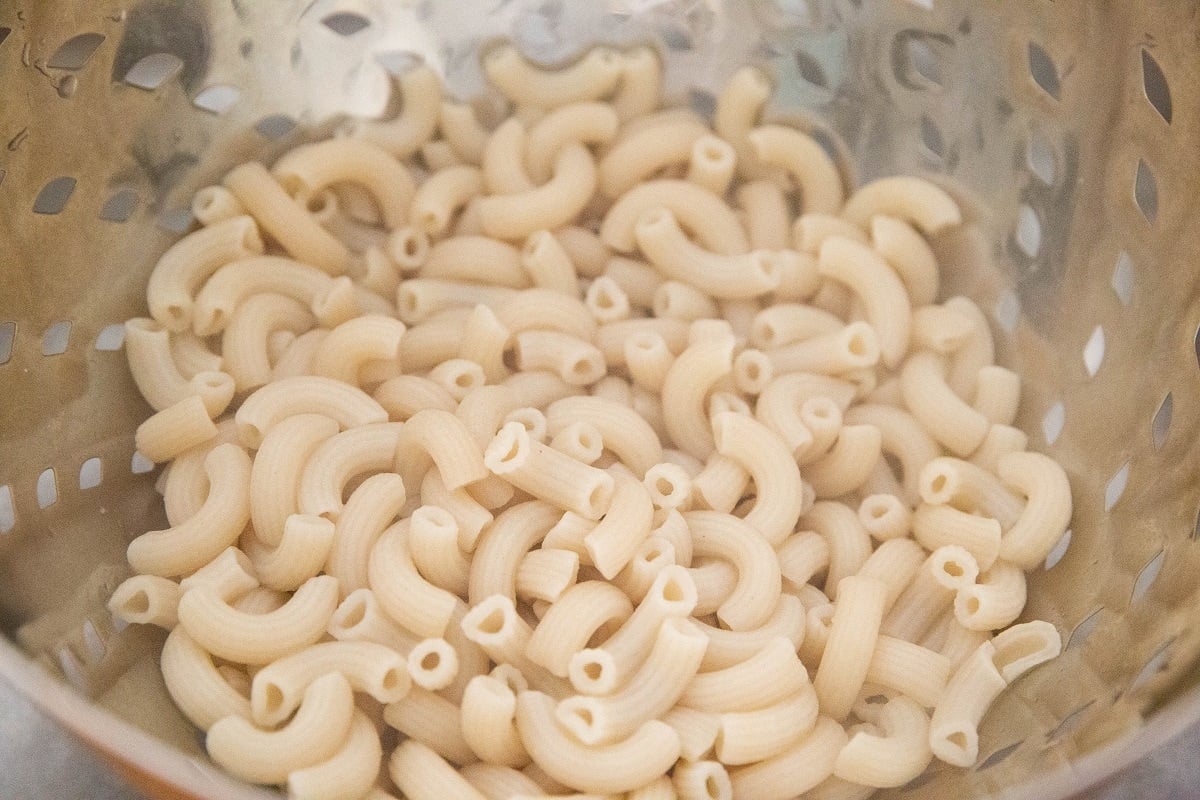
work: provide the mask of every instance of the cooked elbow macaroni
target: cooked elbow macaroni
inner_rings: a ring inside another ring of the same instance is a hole
[[[964,223],[954,197],[926,180],[898,175],[853,189],[846,170],[803,130],[762,117],[773,89],[768,74],[747,66],[719,93],[712,125],[686,109],[661,110],[662,64],[652,47],[594,48],[568,67],[547,70],[504,43],[483,56],[483,72],[514,109],[495,128],[469,104],[445,99],[435,70],[417,66],[395,80],[404,108],[396,120],[351,122],[336,139],[294,147],[270,167],[246,163],[194,198],[202,225],[162,254],[146,288],[150,318],[126,323],[129,369],[155,413],[136,432],[139,452],[169,466],[159,482],[170,527],[133,537],[127,557],[136,574],[117,587],[108,606],[121,621],[166,629],[160,664],[170,697],[201,730],[212,759],[243,780],[285,786],[292,798],[386,798],[392,784],[411,799],[545,796],[656,798],[859,798],[912,781],[935,757],[966,768],[976,760],[980,719],[1000,691],[1063,648],[1058,631],[1046,621],[1015,623],[1026,605],[1026,578],[1071,523],[1068,476],[1015,428],[1021,378],[998,364],[984,313],[965,297],[941,298],[936,234]]]

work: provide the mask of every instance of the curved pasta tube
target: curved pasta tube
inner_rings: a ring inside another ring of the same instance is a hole
[[[562,697],[570,692],[565,682],[544,671],[525,655],[532,631],[528,623],[517,613],[514,601],[501,595],[492,595],[474,606],[463,618],[461,625],[463,633],[467,639],[477,644],[494,662],[515,668],[530,685],[555,697]]]
[[[900,479],[904,488],[904,499],[912,505],[919,501],[919,475],[924,466],[939,456],[940,452],[934,440],[911,414],[902,409],[885,405],[866,403],[847,409],[844,416],[844,422],[849,425],[871,425],[881,433],[881,446],[883,451],[895,457],[901,467]]]
[[[186,236],[171,247],[160,257],[149,279],[146,294],[151,316],[164,328],[171,331],[182,331],[190,326],[194,296],[204,282],[218,269],[228,263],[263,253],[264,246],[254,219],[250,216],[240,215],[211,224]]]
[[[570,144],[602,145],[611,141],[616,134],[619,122],[616,112],[610,104],[598,102],[581,102],[558,106],[535,124],[530,130],[526,147],[526,161],[531,179],[536,184],[541,184],[550,178],[555,160],[563,148]]]
[[[736,214],[719,196],[704,188],[688,181],[663,179],[641,183],[620,196],[607,211],[600,229],[600,237],[604,244],[619,252],[629,253],[639,244],[636,230],[639,221],[646,212],[656,208],[663,208],[669,211],[684,229],[695,236],[701,247],[717,255],[735,255],[747,253],[750,249],[747,235]]]
[[[250,479],[251,515],[256,537],[266,545],[275,546],[280,543],[287,518],[298,511],[298,499],[301,476],[309,458],[320,444],[338,433],[338,422],[320,414],[297,414],[282,419],[263,438],[252,465]]]
[[[516,768],[524,767],[531,761],[520,739],[515,723],[517,700],[516,693],[506,682],[488,675],[482,675],[474,678],[468,683],[462,699],[462,732],[464,740],[476,755],[486,763]]]
[[[479,121],[471,104],[442,101],[440,109],[439,130],[459,158],[468,163],[478,165],[481,161],[489,133]]]
[[[608,197],[616,199],[665,167],[686,162],[690,157],[695,143],[707,134],[707,128],[700,123],[680,120],[653,125],[623,137],[610,148],[599,163],[600,191]]]
[[[228,263],[217,270],[197,293],[193,310],[193,327],[198,336],[206,336],[221,332],[226,328],[235,308],[250,296],[265,292],[272,292],[285,295],[301,302],[310,307],[320,321],[331,321],[326,307],[337,285],[333,278],[313,266],[278,256],[252,256]]]
[[[818,718],[812,731],[784,752],[755,764],[733,770],[729,775],[735,797],[755,798],[755,800],[787,800],[808,791],[823,782],[832,775],[837,756],[846,745],[848,738],[841,725],[823,715]]]
[[[242,717],[232,716],[220,720],[209,728],[205,743],[208,753],[218,765],[244,780],[259,783],[285,783],[289,773],[326,761],[338,751],[350,731],[355,709],[351,686],[341,674],[333,672],[314,680],[304,693],[303,701],[296,715],[285,727],[272,731],[260,730]]]
[[[756,249],[765,249],[777,251],[788,250],[792,247],[790,227],[791,213],[784,190],[775,182],[765,179],[745,182],[736,189],[736,197],[747,231],[751,246]]]
[[[383,121],[359,120],[352,121],[347,127],[347,133],[350,137],[362,139],[377,145],[399,160],[413,154],[432,137],[439,120],[442,96],[442,85],[439,75],[429,67],[421,65],[394,79],[394,88],[398,90],[403,99],[403,111],[395,119]]]
[[[929,730],[929,741],[934,755],[952,765],[962,767],[971,767],[978,758],[978,725],[994,701],[1008,684],[995,665],[996,649],[992,642],[986,640],[962,663],[951,678],[932,715]]]
[[[1004,534],[1000,548],[1000,557],[1025,569],[1031,569],[1042,561],[1059,540],[1070,521],[1072,510],[1070,485],[1064,470],[1057,462],[1042,454],[1021,452],[1003,455],[998,461],[998,473],[1001,480],[1027,497],[1025,508]]]
[[[802,209],[806,212],[835,214],[841,209],[844,199],[842,179],[837,167],[822,147],[814,139],[795,129],[780,125],[763,125],[748,132],[746,138],[760,164],[780,166],[790,174],[800,189]]]
[[[325,572],[339,579],[340,593],[343,598],[352,592],[368,586],[368,568],[371,552],[382,533],[399,515],[407,500],[407,494],[401,478],[393,473],[378,473],[368,477],[354,490],[336,520],[336,534],[324,565]]]
[[[497,318],[513,335],[532,330],[546,330],[565,334],[578,339],[590,341],[596,336],[598,329],[587,308],[578,298],[543,288],[534,288],[511,294],[494,308]]]
[[[515,334],[515,355],[518,368],[523,371],[549,370],[555,373],[566,383],[576,386],[587,386],[604,377],[607,367],[602,352],[590,343],[555,331],[531,330]]]
[[[873,327],[864,322],[853,322],[844,326],[841,330],[816,336],[767,352],[776,374],[799,372],[849,376],[855,370],[867,369],[872,376],[881,355],[879,338]]]
[[[470,166],[454,166],[437,171],[418,187],[414,195],[410,212],[413,226],[431,236],[443,235],[449,228],[455,213],[472,199],[481,195],[483,191],[482,173],[478,168]]]
[[[416,637],[402,629],[383,612],[377,599],[370,589],[359,589],[349,593],[338,606],[331,618],[328,628],[330,635],[341,641],[367,641],[385,645],[401,653],[410,653],[419,643]]]
[[[576,268],[568,253],[555,236],[548,231],[538,230],[528,237],[520,253],[520,263],[535,287],[551,290],[575,298],[579,288]],[[618,287],[614,285],[605,287],[604,276],[599,276],[588,290],[586,304],[593,316],[600,320],[602,315],[607,319],[617,319],[629,315],[628,301]],[[599,304],[600,299],[609,300],[609,306],[601,308]],[[601,286],[606,288],[604,295],[598,295]]]
[[[529,287],[529,278],[521,266],[520,251],[511,245],[485,236],[467,235],[448,238],[434,244],[421,270],[421,277],[457,281],[477,281],[519,289]]]
[[[809,583],[821,572],[828,568],[830,557],[829,547],[824,538],[815,532],[807,531],[791,535],[776,548],[782,577],[796,587],[801,587]]]
[[[911,584],[899,597],[880,628],[882,634],[910,641],[918,641],[951,605],[955,590],[972,584],[978,575],[978,567],[969,552],[958,546],[943,546],[934,551],[921,566]]]
[[[638,46],[625,51],[622,55],[622,67],[620,81],[610,101],[621,121],[628,121],[649,113],[656,109],[661,101],[662,83],[662,66],[657,54],[653,48],[648,46]]]
[[[988,631],[1000,629],[1012,623],[1019,616],[1025,605],[1027,594],[1025,576],[1020,567],[1003,561],[998,561],[987,572],[980,575],[976,583],[959,589],[954,604],[955,618],[966,628],[977,631]]]
[[[149,319],[139,318],[126,321],[124,343],[131,373],[140,393],[156,411],[162,411],[193,395],[200,396],[210,417],[216,417],[227,408],[232,399],[235,386],[232,377],[221,372],[199,372],[189,379],[181,373],[171,352],[169,333]]]
[[[1020,518],[1023,507],[1022,501],[995,476],[972,463],[949,457],[940,457],[928,463],[921,471],[919,478],[919,487],[922,500],[932,505],[948,505],[969,513],[977,513],[996,519],[1003,529],[1011,529]],[[1003,558],[1003,542],[1000,553]]]
[[[826,592],[832,599],[836,599],[837,588],[843,578],[857,573],[870,555],[872,548],[870,538],[853,510],[841,503],[828,501],[819,501],[801,518],[799,528],[815,531],[825,539],[829,552],[829,567],[825,585]]]
[[[401,375],[389,379],[376,388],[372,394],[373,398],[385,409],[392,421],[405,421],[419,411],[428,408],[434,408],[449,412],[455,411],[457,403],[447,390],[427,378],[410,375]]]
[[[168,461],[193,448],[215,439],[218,434],[218,429],[210,417],[201,396],[192,395],[163,410],[156,413],[141,423],[135,431],[135,447],[137,451],[155,463]]]
[[[604,697],[574,696],[559,702],[555,713],[559,722],[586,745],[596,745],[623,739],[631,735],[647,721],[659,718],[673,707],[699,669],[708,641],[690,620],[668,619],[659,628],[652,648],[643,663],[621,689]]]
[[[230,219],[234,217],[245,215],[245,209],[235,195],[223,186],[217,185],[210,185],[197,190],[193,197],[191,208],[193,215],[201,225],[210,226]]]
[[[935,301],[939,293],[940,275],[936,258],[927,241],[907,221],[886,215],[876,215],[870,218],[871,243],[875,249],[892,267],[904,283],[915,307],[926,306]]]
[[[334,328],[317,347],[311,367],[313,374],[358,386],[360,370],[367,363],[373,360],[397,361],[400,351],[400,342],[406,330],[405,325],[394,318],[380,315],[369,314],[346,321]]]
[[[634,789],[653,780],[667,771],[680,755],[679,737],[671,727],[657,720],[646,721],[627,739],[608,745],[588,746],[577,743],[555,718],[554,705],[551,698],[538,692],[522,692],[517,699],[517,727],[522,741],[534,762],[555,780],[588,792],[617,793]]]
[[[131,624],[149,624],[169,630],[175,627],[177,620],[177,607],[181,589],[175,581],[151,575],[134,575],[121,583],[113,592],[107,603],[107,607],[115,618]]]
[[[935,439],[956,455],[965,457],[978,448],[988,433],[991,423],[984,415],[974,409],[957,395],[948,384],[945,360],[935,353],[919,352],[909,357],[901,372],[900,386],[906,407],[928,432]]]
[[[349,183],[362,186],[376,203],[384,224],[390,230],[405,224],[415,187],[415,183],[408,169],[387,151],[369,141],[342,138],[307,144],[288,150],[272,167],[271,172],[292,195],[314,196],[330,185]]]
[[[887,588],[883,582],[870,577],[850,576],[839,581],[836,602],[827,640],[818,670],[813,680],[823,710],[835,719],[844,719],[849,713],[864,682],[883,617]]]
[[[224,176],[222,182],[257,221],[259,225],[277,241],[290,256],[301,259],[334,277],[343,274],[350,263],[350,252],[345,244],[322,227],[309,210],[290,195],[261,163],[252,161],[236,166]]]
[[[724,411],[712,417],[712,429],[717,452],[741,465],[752,476],[756,489],[756,502],[743,519],[751,526],[771,545],[779,545],[793,530],[802,510],[803,494],[799,470],[791,454],[779,439],[766,426],[749,416]]]
[[[759,250],[737,256],[727,256],[707,251],[691,242],[685,235],[672,211],[664,207],[656,207],[647,210],[639,217],[635,226],[635,235],[640,249],[651,262],[668,276],[696,287],[708,294],[719,299],[739,299],[752,298],[772,291],[779,286],[780,278],[775,257],[771,252]]]
[[[798,647],[804,639],[806,622],[804,606],[798,598],[789,594],[782,594],[770,617],[757,629],[742,631],[734,631],[697,622],[698,627],[710,640],[700,669],[707,672],[726,668],[746,660],[758,652],[773,638],[783,637],[792,642],[794,647]]]
[[[883,215],[899,218],[911,223],[927,236],[934,235],[947,228],[962,224],[962,215],[958,205],[951,196],[928,180],[911,176],[894,176],[876,180],[858,189],[847,201],[841,212],[843,216],[866,231],[872,218]]]
[[[127,557],[132,567],[138,572],[168,577],[189,574],[210,562],[226,548],[235,543],[250,518],[250,482],[251,460],[244,450],[236,445],[225,444],[215,448],[205,457],[204,468],[211,487],[204,503],[194,516],[166,530],[147,532],[137,537],[128,546]]]
[[[397,746],[388,759],[388,774],[407,800],[489,800],[485,795],[475,789],[459,771],[434,750],[416,739],[409,739]]]
[[[668,433],[678,448],[698,458],[707,459],[715,449],[711,426],[706,413],[705,402],[711,388],[732,371],[733,340],[723,338],[698,343],[690,346],[677,357],[664,378],[662,390],[662,406],[670,411],[664,420]]]
[[[806,464],[805,479],[812,487],[818,498],[839,497],[863,486],[870,476],[882,453],[882,436],[879,430],[871,425],[843,425],[837,434],[837,438],[830,450],[822,457]]]
[[[694,143],[690,156],[686,179],[709,190],[722,195],[726,193],[733,178],[736,165],[736,153],[732,146],[716,136],[705,135]]]
[[[981,570],[989,570],[1000,556],[1002,538],[1002,526],[996,519],[965,512],[950,505],[935,505],[920,503],[912,516],[912,533],[917,542],[930,551],[949,545],[958,545],[967,550],[976,560]]]
[[[731,77],[718,95],[713,120],[713,126],[719,136],[734,146],[737,153],[739,175],[745,178],[759,178],[765,173],[764,166],[758,161],[756,149],[749,139],[750,132],[757,125],[762,111],[772,91],[771,81],[761,69],[747,66],[740,69]]]
[[[653,513],[653,507],[649,493],[638,479],[628,474],[617,474],[613,479],[614,491],[603,516],[595,527],[584,536],[584,546],[592,563],[606,579],[611,580],[630,562],[639,547],[651,533]]]
[[[238,391],[254,390],[272,379],[272,359],[268,342],[271,335],[279,330],[298,335],[313,328],[316,324],[315,318],[305,305],[291,297],[271,292],[252,295],[235,308],[222,338],[222,353],[225,369],[234,379]]]
[[[179,603],[179,623],[196,643],[213,654],[234,662],[249,664],[265,664],[315,643],[324,633],[338,600],[337,580],[329,576],[316,576],[303,583],[283,606],[269,613],[255,614],[237,610],[208,589],[197,588],[185,593]]]
[[[325,517],[336,521],[344,507],[343,500],[346,485],[355,477],[363,474],[385,470],[392,466],[404,423],[383,422],[354,427],[325,439],[313,450],[305,464],[298,486],[298,508],[300,513]]]
[[[355,710],[347,737],[338,750],[326,760],[288,774],[287,784],[288,796],[297,800],[361,800],[378,779],[383,753],[379,735],[370,719],[361,711]]]
[[[999,634],[991,641],[994,648],[993,662],[1003,678],[1010,685],[1023,674],[1037,666],[1058,656],[1062,649],[1061,635],[1050,622],[1036,620],[1012,626]]]
[[[714,744],[715,752],[721,763],[732,766],[754,763],[779,754],[812,730],[818,719],[818,699],[811,684],[805,684],[798,692],[771,705],[750,711],[724,713],[720,715],[720,729]]]
[[[629,618],[616,632],[606,639],[602,647],[585,649],[574,654],[568,663],[568,676],[576,690],[586,694],[599,695],[610,693],[630,675],[645,656],[664,619],[688,617],[696,608],[697,600],[696,586],[688,570],[675,564],[660,570],[650,589]]]
[[[516,589],[518,597],[532,603],[539,603],[551,604],[557,601],[565,591],[573,586],[577,580],[580,563],[580,556],[573,551],[547,548],[528,552],[519,565],[516,581]]]
[[[413,415],[401,428],[395,451],[395,470],[403,477],[410,501],[416,501],[424,474],[435,465],[446,489],[453,491],[489,477],[481,451],[460,419],[451,413],[434,409],[425,409]]]
[[[495,47],[483,56],[482,65],[487,78],[504,96],[517,105],[546,109],[554,108],[571,103],[597,100],[608,95],[615,89],[622,75],[623,63],[620,53],[609,47],[593,47],[576,62],[556,69],[541,68],[529,62],[511,45],[506,44]]]
[[[597,178],[594,159],[586,147],[578,144],[567,144],[555,158],[553,177],[540,186],[519,193],[487,196],[479,200],[479,212],[482,229],[489,235],[504,239],[522,239],[539,230],[556,228],[571,222],[589,202],[595,190]]]
[[[487,139],[482,154],[481,164],[485,185],[489,194],[509,194],[527,191],[535,187],[526,170],[525,165],[528,138],[525,126],[519,118],[511,117],[502,122]]]
[[[387,412],[373,399],[360,389],[338,381],[317,376],[301,376],[273,381],[255,392],[246,399],[235,414],[240,440],[249,447],[258,448],[273,427],[286,418],[304,413],[321,414],[334,420],[345,429],[387,421]]]
[[[594,467],[584,464],[531,438],[524,425],[518,422],[509,422],[504,425],[485,451],[484,463],[491,472],[536,497],[591,519],[599,519],[607,510],[612,500],[614,485],[612,476]]]
[[[718,713],[752,711],[779,701],[799,691],[809,684],[807,673],[797,656],[794,645],[787,638],[777,637],[768,641],[761,650],[742,662],[719,670],[696,674],[680,698],[679,703],[686,707]]]
[[[511,507],[500,513],[492,524],[484,529],[476,544],[470,570],[467,596],[473,605],[490,596],[501,595],[516,602],[516,577],[520,561],[529,550],[544,539],[551,528],[562,517],[562,512],[548,503],[540,501],[528,501]]]
[[[230,684],[214,664],[211,655],[191,638],[183,628],[176,626],[167,637],[160,655],[160,666],[167,690],[175,704],[193,724],[205,732],[219,720],[232,717],[251,718],[250,701]]]
[[[250,699],[253,722],[266,727],[278,725],[288,719],[300,705],[305,692],[312,683],[323,675],[334,672],[341,673],[354,691],[364,692],[383,704],[397,702],[408,692],[411,686],[405,657],[390,647],[370,642],[341,642],[335,641],[316,644],[275,661],[259,670],[253,678]]]
[[[884,705],[862,710],[880,730],[880,734],[861,730],[853,733],[838,755],[834,765],[834,776],[856,783],[877,788],[899,787],[907,783],[923,772],[933,758],[929,742],[929,718],[917,702],[901,695],[889,699]]]
[[[897,691],[927,708],[934,707],[943,694],[952,671],[951,661],[946,656],[902,639],[882,635],[877,639],[867,672],[866,683]]]
[[[372,549],[368,565],[368,583],[384,611],[405,628],[424,638],[437,638],[444,636],[459,601],[453,594],[431,584],[421,576],[412,560],[408,533],[409,523],[407,519],[394,524],[381,534]]]
[[[912,307],[905,286],[890,266],[870,248],[845,238],[833,237],[823,242],[818,259],[818,270],[821,275],[841,282],[853,291],[863,304],[867,320],[878,334],[882,360],[887,367],[896,367],[907,352],[911,333]]]
[[[611,584],[600,581],[586,581],[569,588],[549,609],[535,628],[526,649],[526,656],[558,677],[568,677],[568,668],[572,656],[587,646],[588,641],[604,628],[611,628],[625,622],[633,612],[633,605],[624,593]]]
[[[264,543],[253,533],[243,537],[243,547],[253,564],[257,575],[264,586],[281,591],[292,591],[322,570],[335,540],[335,529],[333,523],[322,517],[296,514],[288,517],[284,524],[282,537],[277,545],[273,547]]]
[[[459,532],[456,520],[446,509],[427,504],[416,509],[411,515],[409,533],[411,544],[411,554],[418,571],[433,584],[460,596],[466,596],[468,583],[469,562],[458,547]]]
[[[777,606],[780,598],[781,582],[779,563],[771,545],[748,520],[743,521],[732,515],[709,511],[691,511],[682,514],[692,534],[695,555],[720,558],[733,564],[738,572],[737,583],[733,591],[717,609],[717,617],[728,628],[735,631],[746,631],[764,625]]]

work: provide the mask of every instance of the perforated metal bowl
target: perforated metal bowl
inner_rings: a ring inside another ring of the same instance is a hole
[[[479,90],[477,47],[489,37],[510,36],[530,55],[548,62],[569,58],[591,42],[655,42],[666,56],[670,92],[703,110],[735,66],[756,61],[774,72],[779,88],[771,115],[816,112],[865,177],[906,171],[948,176],[975,220],[967,232],[937,243],[952,270],[948,288],[969,294],[991,313],[1004,360],[1027,378],[1021,423],[1036,445],[1068,467],[1077,501],[1072,529],[1032,579],[1028,616],[1050,619],[1064,631],[1066,654],[1007,693],[983,726],[981,762],[972,770],[935,769],[892,796],[1053,798],[1078,790],[1127,763],[1199,717],[1197,608],[1200,396],[1196,335],[1200,314],[1200,101],[1200,3],[1195,2],[781,0],[645,0],[433,3],[396,0],[8,0],[0,6],[0,494],[0,673],[146,785],[204,797],[266,797],[221,775],[205,761],[198,737],[169,703],[155,664],[156,634],[114,627],[102,603],[123,573],[128,539],[162,521],[148,465],[133,458],[133,429],[147,412],[125,370],[119,322],[143,312],[143,287],[156,255],[189,226],[189,194],[242,158],[265,157],[319,131],[340,114],[383,112],[389,91],[387,69],[401,70],[417,56],[444,69],[449,86],[465,98]]]

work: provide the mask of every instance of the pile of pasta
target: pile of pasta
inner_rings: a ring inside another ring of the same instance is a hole
[[[959,207],[943,189],[916,177],[887,177],[847,194],[838,166],[805,131],[761,119],[772,84],[754,67],[733,75],[709,122],[686,108],[661,108],[661,68],[654,50],[597,47],[568,68],[544,70],[504,45],[483,55],[485,73],[511,110],[494,128],[442,92],[436,73],[420,66],[397,78],[404,105],[394,120],[352,122],[333,139],[295,147],[269,167],[247,162],[195,196],[197,228],[163,254],[147,285],[149,316],[125,326],[131,374],[155,413],[136,431],[137,450],[165,467],[158,482],[170,527],[137,535],[127,549],[134,573],[110,599],[116,618],[169,629],[160,661],[167,688],[218,764],[245,781],[286,786],[292,798],[467,800],[553,796],[651,798],[860,798],[913,780],[935,757],[966,768],[978,758],[978,725],[995,698],[1023,673],[1060,653],[1060,635],[1045,621],[1016,623],[1026,601],[1026,576],[1062,537],[1072,510],[1066,474],[1015,428],[1020,378],[996,364],[986,317],[965,297],[941,300],[932,237],[963,223]]]

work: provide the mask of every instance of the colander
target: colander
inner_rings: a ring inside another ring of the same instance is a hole
[[[1066,652],[1007,692],[983,724],[980,761],[970,770],[936,768],[886,797],[1060,798],[1096,782],[1200,718],[1198,613],[1200,430],[1200,290],[1200,2],[1089,0],[654,0],[414,2],[378,0],[0,0],[0,583],[0,674],[119,765],[147,792],[165,797],[272,797],[222,775],[205,759],[199,735],[170,704],[156,667],[159,632],[115,626],[103,603],[123,576],[127,541],[163,521],[151,464],[134,455],[133,430],[148,413],[124,366],[121,321],[145,314],[143,288],[156,256],[190,225],[190,194],[245,158],[269,159],[292,144],[327,133],[342,114],[387,115],[392,75],[422,60],[441,69],[452,92],[466,99],[480,91],[479,48],[503,36],[541,63],[563,62],[591,43],[654,43],[665,57],[670,96],[709,111],[717,88],[742,63],[762,64],[779,86],[768,116],[805,119],[865,179],[897,172],[927,174],[952,186],[975,224],[938,243],[950,292],[970,294],[990,314],[1003,362],[1026,377],[1020,425],[1071,474],[1076,510],[1071,529],[1032,578],[1027,617],[1049,619],[1063,631]]]

